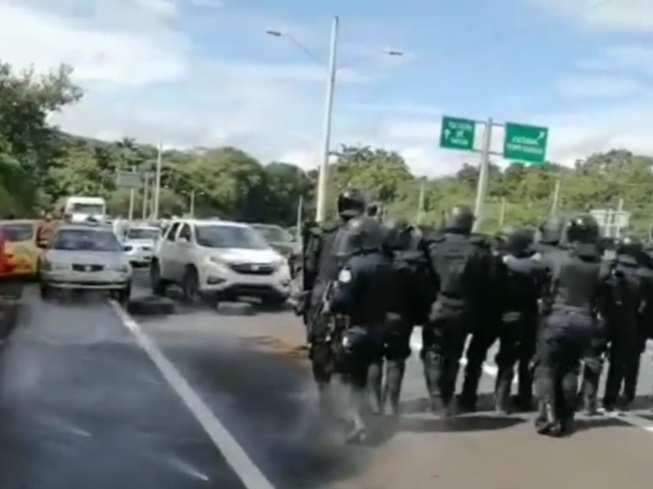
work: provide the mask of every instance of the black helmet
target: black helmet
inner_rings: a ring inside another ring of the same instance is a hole
[[[471,233],[474,221],[474,215],[471,209],[465,205],[459,205],[452,208],[449,214],[444,227],[446,231],[453,231],[467,234]]]
[[[644,246],[641,240],[634,236],[625,236],[620,239],[617,243],[616,248],[616,253],[619,254],[629,255],[634,257],[638,257],[643,252]]]
[[[406,250],[410,247],[412,235],[412,229],[409,223],[403,219],[396,220],[384,223],[385,233],[384,248],[388,251]]]
[[[566,226],[564,236],[564,241],[571,243],[592,243],[597,241],[600,236],[600,228],[595,218],[589,214],[579,214],[579,215],[569,220]]]
[[[565,227],[568,220],[561,216],[553,216],[541,224],[539,228],[540,234],[540,242],[548,244],[557,244],[561,241]]]
[[[382,251],[386,234],[382,225],[377,219],[368,216],[362,215],[353,218],[348,222],[344,232],[343,239],[339,241],[338,250],[335,252],[340,256],[348,256],[361,252]]]
[[[379,204],[375,202],[368,204],[366,211],[368,216],[373,217],[377,217],[379,212]]]
[[[355,189],[346,189],[338,195],[337,206],[338,213],[341,218],[348,219],[359,216],[365,212],[365,204],[366,200],[363,194],[359,191]]]
[[[530,252],[533,241],[533,234],[531,230],[527,228],[522,227],[520,228],[507,229],[508,232],[504,234],[504,242],[503,244],[505,252],[515,256],[525,256]]]

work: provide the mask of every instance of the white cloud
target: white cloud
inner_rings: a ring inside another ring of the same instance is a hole
[[[277,160],[293,162],[309,168],[319,165],[325,69],[318,65],[261,63],[197,57],[193,50],[193,40],[174,28],[173,16],[182,16],[189,2],[158,0],[96,0],[89,10],[89,0],[0,0],[0,58],[19,66],[35,65],[40,70],[66,61],[76,67],[76,79],[88,90],[83,102],[52,117],[63,128],[84,135],[107,138],[132,137],[151,144],[161,139],[169,146],[188,147],[227,144],[241,147],[265,161]],[[342,143],[360,143],[400,151],[417,175],[439,175],[457,170],[464,162],[478,163],[479,154],[439,150],[440,108],[410,102],[367,104],[342,103],[337,97],[334,116],[333,148]],[[533,115],[533,121],[550,127],[550,158],[567,164],[590,153],[624,145],[635,151],[653,154],[653,115],[646,110],[653,101],[653,95],[635,104],[584,112]],[[594,61],[594,69],[631,69],[642,64],[653,72],[653,54],[645,46],[614,46]],[[617,78],[602,77],[589,82],[583,78],[567,79],[567,91],[587,96],[590,92],[596,96],[615,90]],[[339,81],[351,84],[374,83],[368,71],[351,69],[339,72]],[[495,130],[493,151],[501,151],[502,130]],[[481,129],[475,147],[480,147]],[[194,0],[195,6],[208,1]]]
[[[637,153],[653,155],[653,139],[649,136],[653,130],[653,115],[648,108],[653,100],[653,97],[649,96],[630,104],[616,104],[612,107],[598,108],[591,110],[559,113],[555,114],[543,114],[537,119],[550,127],[550,156],[552,160],[565,164],[572,164],[576,159],[587,157],[590,153],[605,151],[616,148],[624,148]]]
[[[143,8],[157,15],[167,17],[171,17],[177,15],[178,11],[177,5],[173,1],[169,0],[133,0],[136,5],[139,5]]]
[[[580,60],[578,63],[578,68],[589,70],[610,70],[622,72],[636,72],[653,78],[653,44],[637,43],[630,43],[611,46],[602,50],[599,55],[592,58]]]
[[[314,82],[326,84],[327,74],[325,68],[315,64],[269,64],[245,62],[226,62],[218,61],[208,65],[220,76],[236,77],[240,79],[246,78],[257,79],[264,82],[292,81],[297,82]],[[367,83],[375,80],[372,76],[352,69],[342,68],[337,73],[338,83]]]
[[[187,0],[189,4],[197,8],[211,9],[216,8],[220,8],[224,6],[224,2],[217,0]]]
[[[555,83],[555,88],[564,96],[575,98],[597,98],[620,97],[630,95],[644,91],[645,86],[637,81],[624,76],[620,76],[593,74],[577,74],[560,77]]]
[[[50,12],[0,3],[0,58],[19,68],[32,65],[38,70],[45,70],[59,63],[66,63],[75,67],[75,79],[80,82],[107,82],[121,84],[146,84],[158,81],[176,80],[186,76],[187,65],[183,55],[183,47],[162,37],[149,35],[136,31],[124,32],[94,29],[73,18],[60,16]]]
[[[551,10],[581,27],[596,30],[647,32],[653,27],[653,3],[647,0],[543,0],[525,0]]]

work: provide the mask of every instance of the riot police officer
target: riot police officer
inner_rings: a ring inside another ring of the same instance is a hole
[[[435,288],[429,272],[430,268],[420,237],[404,219],[386,223],[385,251],[391,260],[396,274],[395,294],[391,302],[384,343],[385,369],[383,388],[375,392],[374,399],[379,399],[378,394],[382,392],[382,410],[389,409],[391,415],[398,415],[401,388],[405,371],[405,363],[411,352],[410,343],[411,334],[415,325],[425,323],[432,303],[435,299]]]
[[[318,386],[322,406],[328,410],[332,407],[332,400],[328,394],[328,387],[333,369],[332,351],[328,331],[328,320],[323,310],[325,295],[331,285],[337,278],[340,266],[336,251],[340,246],[339,241],[343,239],[344,228],[351,219],[362,215],[365,211],[365,199],[362,193],[355,189],[347,189],[338,196],[337,204],[338,212],[340,218],[338,222],[313,226],[305,232],[302,273],[303,277],[303,300],[298,310],[305,318],[309,348],[309,357],[312,363],[313,374]]]
[[[461,412],[474,412],[477,407],[477,396],[479,384],[483,371],[483,364],[486,360],[488,351],[495,342],[499,336],[502,310],[501,279],[503,278],[501,273],[503,266],[502,259],[505,253],[505,236],[509,235],[514,232],[514,228],[508,227],[488,241],[492,255],[489,275],[487,278],[489,282],[486,286],[486,290],[479,299],[475,306],[476,311],[474,320],[470,329],[471,337],[466,353],[466,364],[464,370],[464,378],[461,392],[458,401],[458,407]],[[484,240],[480,235],[476,235],[475,240]]]
[[[641,330],[640,315],[646,308],[647,294],[650,290],[651,272],[640,265],[638,258],[643,251],[643,245],[636,237],[624,237],[617,243],[616,257],[612,265],[609,282],[610,294],[606,302],[605,317],[609,346],[609,365],[603,402],[606,411],[611,411],[618,407],[625,410],[631,405],[635,398],[640,359],[645,347],[644,337]],[[623,381],[623,395],[621,406],[617,406]]]
[[[363,441],[366,436],[366,428],[363,419],[365,408],[367,381],[370,367],[379,363],[383,356],[383,348],[385,328],[390,302],[394,294],[394,272],[392,264],[382,252],[384,233],[381,225],[374,217],[362,216],[351,220],[347,225],[339,253],[343,260],[334,288],[333,294],[329,301],[329,308],[333,313],[347,316],[348,324],[342,335],[341,344],[335,359],[337,371],[344,375],[347,383],[351,390],[350,395],[349,417],[351,424],[351,429],[347,436],[350,441]]]
[[[533,248],[536,252],[542,255],[549,253],[558,253],[566,246],[563,242],[563,234],[567,220],[560,216],[553,216],[539,226],[539,238],[536,243],[534,243]]]
[[[503,235],[503,250],[500,286],[501,320],[499,331],[500,346],[496,359],[498,370],[495,388],[495,407],[498,412],[506,413],[510,411],[510,397],[515,365],[519,366],[518,408],[525,411],[530,409],[532,402],[532,386],[531,363],[535,350],[536,337],[538,326],[538,301],[542,295],[547,276],[547,270],[543,263],[533,258],[534,253],[532,249],[533,236],[530,230],[525,228],[513,228]]]
[[[598,329],[597,306],[605,300],[608,271],[602,267],[601,253],[596,244],[599,234],[599,227],[592,215],[582,214],[567,222],[565,236],[570,248],[565,253],[544,255],[541,260],[549,267],[550,281],[543,302],[544,317],[539,334],[536,356],[536,390],[538,398],[538,411],[536,426],[539,433],[559,436],[571,430],[573,425],[577,394],[579,361]]]
[[[481,302],[483,294],[487,293],[491,262],[491,252],[485,243],[470,236],[475,216],[467,205],[453,208],[445,224],[442,236],[434,236],[430,241],[428,246],[433,275],[437,281],[437,297],[433,304],[428,322],[423,325],[423,348],[421,353],[426,383],[433,412],[437,414],[450,414],[451,410],[459,364],[467,336],[480,319],[477,305]]]

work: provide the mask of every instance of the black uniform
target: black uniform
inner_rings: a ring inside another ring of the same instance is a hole
[[[365,427],[362,417],[364,410],[365,394],[370,367],[379,364],[383,357],[385,329],[390,302],[394,294],[394,271],[391,262],[382,251],[383,241],[383,232],[381,224],[374,218],[365,216],[350,220],[347,226],[342,248],[343,264],[329,302],[330,309],[333,313],[345,315],[348,319],[348,325],[342,336],[342,341],[336,360],[338,371],[344,374],[351,391],[350,417],[352,424],[352,430],[349,435],[351,442],[365,437]]]
[[[459,364],[467,336],[480,319],[478,305],[487,289],[491,260],[491,252],[470,237],[474,216],[469,208],[461,206],[453,209],[441,239],[435,237],[429,244],[429,257],[438,288],[437,298],[432,307],[429,320],[423,327],[423,344],[422,357],[426,382],[432,409],[435,413],[448,412],[453,399]]]
[[[323,224],[312,228],[305,236],[303,258],[303,277],[304,299],[300,312],[304,315],[307,328],[307,339],[310,346],[309,356],[312,363],[313,374],[319,388],[324,406],[330,408],[330,397],[324,395],[334,369],[330,330],[330,317],[324,310],[325,301],[333,283],[337,280],[340,264],[336,251],[341,247],[340,243],[344,238],[344,228],[349,220],[364,213],[365,201],[361,193],[350,189],[338,196],[338,210],[341,220],[334,224]]]
[[[549,267],[550,281],[545,299],[544,319],[539,334],[536,357],[536,389],[538,397],[538,414],[536,425],[539,433],[558,436],[571,429],[573,423],[576,404],[579,362],[598,328],[597,312],[605,297],[608,271],[603,269],[600,250],[596,245],[599,229],[595,220],[590,215],[581,215],[567,223],[566,234],[570,247],[564,255],[552,254],[543,257],[543,262]]]
[[[427,320],[430,307],[436,296],[436,291],[429,272],[429,263],[421,239],[405,221],[387,223],[387,232],[385,244],[385,250],[392,261],[396,276],[395,293],[391,302],[384,344],[385,360],[385,380],[383,388],[383,408],[387,407],[393,415],[398,415],[401,387],[405,370],[405,361],[411,354],[410,339],[415,324],[424,324]]]
[[[503,413],[509,412],[510,408],[509,404],[515,364],[519,366],[518,407],[523,410],[529,410],[532,404],[532,390],[533,386],[531,364],[534,357],[539,315],[538,301],[542,295],[547,276],[547,268],[543,263],[535,258],[532,248],[532,233],[527,229],[522,228],[513,230],[505,236],[504,253],[501,260],[502,264],[500,285],[501,323],[499,332],[500,346],[496,359],[498,370],[495,389],[496,410]]]
[[[651,272],[639,264],[638,257],[643,250],[641,243],[634,238],[624,238],[617,246],[615,259],[611,267],[609,295],[605,309],[607,333],[609,344],[609,367],[607,375],[603,404],[607,411],[614,410],[617,405],[623,381],[624,392],[622,409],[627,409],[635,398],[641,353],[643,353],[645,346],[645,337],[641,329],[641,314],[645,311],[651,280]]]
[[[470,332],[472,336],[465,354],[467,360],[464,371],[464,379],[458,403],[459,410],[463,412],[472,412],[476,410],[478,388],[488,351],[500,335],[502,296],[501,282],[503,265],[502,260],[503,238],[499,236],[495,237],[493,246],[490,245],[491,241],[483,236],[475,235],[472,239],[480,246],[486,249],[490,249],[492,254],[485,291],[475,303],[475,319],[471,324]]]

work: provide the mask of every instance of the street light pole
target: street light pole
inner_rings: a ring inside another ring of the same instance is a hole
[[[193,218],[194,218],[195,210],[195,190],[191,190],[190,195],[190,217]]]
[[[324,128],[320,166],[318,177],[316,217],[316,222],[323,222],[326,217],[327,185],[328,179],[328,170],[330,151],[330,145],[332,125],[333,102],[334,96],[337,67],[337,51],[339,28],[339,19],[337,16],[333,18],[331,35],[331,39],[325,107],[324,122]]]
[[[327,69],[327,85],[324,115],[323,138],[320,159],[317,190],[316,221],[321,222],[326,218],[326,211],[328,171],[330,153],[334,95],[337,73],[337,52],[339,33],[339,17],[335,16],[332,20],[330,54]],[[265,34],[275,37],[286,39],[302,51],[310,59],[321,64],[320,60],[298,40],[288,34],[278,30],[268,29]],[[388,56],[395,57],[404,57],[404,51],[392,49],[385,49],[384,53]]]

